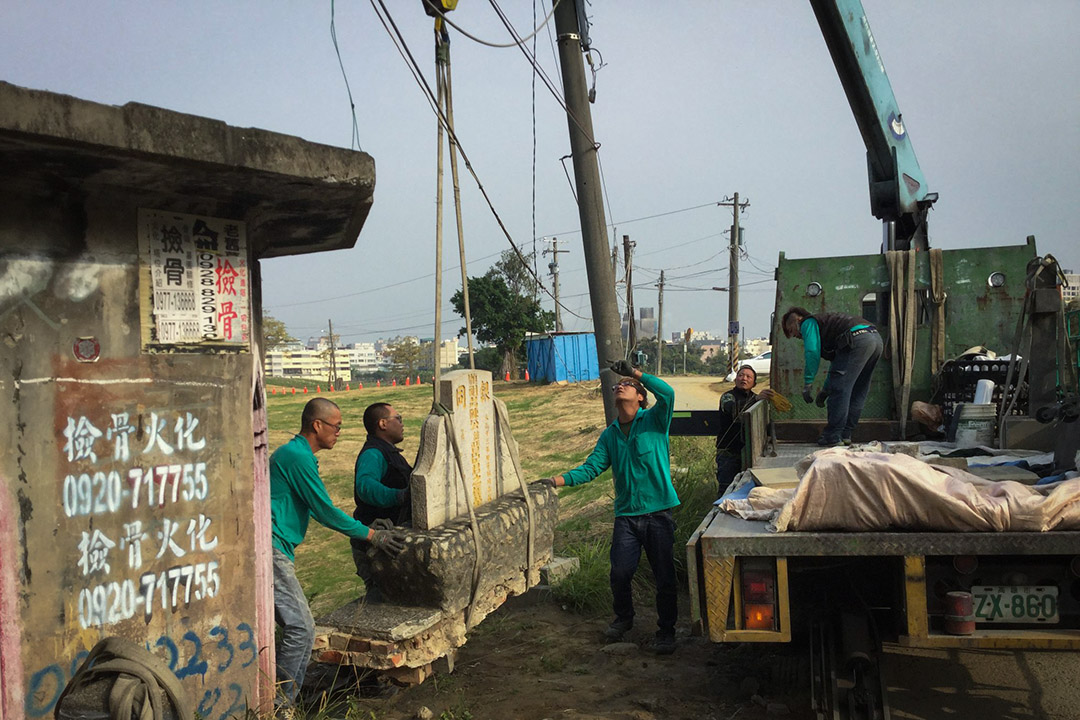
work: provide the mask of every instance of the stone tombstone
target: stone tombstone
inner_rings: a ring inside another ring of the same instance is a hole
[[[449,412],[465,476],[463,483],[449,433],[449,424],[443,416],[434,413],[427,417],[421,429],[420,447],[411,481],[413,525],[420,530],[428,530],[468,514],[469,507],[478,508],[506,493],[521,488],[510,454],[510,447],[517,448],[508,428],[502,425],[498,416],[506,417],[505,406],[492,393],[491,372],[479,370],[460,370],[442,374],[438,391],[439,401]]]

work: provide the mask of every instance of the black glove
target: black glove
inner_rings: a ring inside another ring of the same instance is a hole
[[[810,404],[814,402],[814,400],[811,394],[811,384],[806,384],[803,389],[802,394],[805,403]]]
[[[827,398],[829,394],[827,389],[824,388],[820,391],[819,391],[815,399],[815,403],[817,407],[821,408],[825,407]]]
[[[634,373],[634,369],[630,362],[626,360],[620,360],[611,364],[610,369],[614,372],[620,375],[633,377]]]
[[[389,531],[394,529],[394,522],[388,518],[377,518],[370,523],[369,527],[378,531],[385,530]]]
[[[543,477],[538,482],[544,485],[553,489],[557,487],[554,477]]]
[[[374,548],[387,554],[394,558],[405,550],[404,536],[399,533],[387,530],[373,530],[373,534],[369,541]]]

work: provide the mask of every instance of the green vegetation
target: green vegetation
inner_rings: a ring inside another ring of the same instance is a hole
[[[524,471],[531,480],[553,475],[578,465],[592,449],[603,426],[603,408],[594,387],[541,385],[497,382],[495,394],[507,404]],[[560,490],[560,521],[555,534],[555,554],[580,558],[581,569],[554,589],[556,599],[579,612],[602,615],[610,612],[609,556],[614,491],[610,472],[589,484]],[[325,394],[342,408],[343,430],[335,449],[319,453],[320,468],[332,500],[349,514],[353,506],[352,480],[354,460],[365,439],[361,413],[371,402],[388,401],[405,416],[406,438],[401,447],[411,461],[418,448],[420,427],[432,404],[431,385],[372,388]],[[297,550],[297,572],[317,618],[361,596],[364,585],[355,575],[347,540],[313,521],[304,544]],[[673,513],[677,524],[675,560],[681,574],[685,575],[685,554],[681,550],[716,496],[711,442],[709,438],[672,438],[672,467],[681,504]],[[268,397],[271,449],[281,446],[298,430],[301,408],[314,394],[280,395]],[[635,590],[644,605],[652,604],[652,582],[645,558],[635,580]]]

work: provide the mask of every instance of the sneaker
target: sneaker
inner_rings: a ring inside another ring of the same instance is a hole
[[[845,437],[841,439],[841,443],[845,446],[850,447],[853,443],[851,438],[849,437]]]
[[[834,447],[842,445],[842,441],[839,439],[830,439],[823,436],[818,439],[816,444],[821,447]]]
[[[604,631],[605,638],[614,642],[621,641],[625,633],[632,629],[633,625],[633,621],[616,618]]]
[[[668,655],[673,654],[676,648],[676,642],[674,633],[670,632],[658,631],[655,636],[652,646],[653,651],[658,655]]]

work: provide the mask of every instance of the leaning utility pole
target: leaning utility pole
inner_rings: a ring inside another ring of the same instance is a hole
[[[606,368],[611,362],[626,358],[621,336],[614,280],[608,254],[608,245],[597,156],[598,145],[594,137],[582,56],[583,47],[587,49],[587,41],[583,42],[578,20],[578,5],[582,0],[564,0],[555,6],[555,18],[563,83],[582,234],[584,255],[590,293],[598,362],[607,424],[613,422],[616,416],[612,386],[612,372]]]
[[[632,261],[633,250],[637,243],[630,241],[629,235],[623,235],[623,242],[625,273],[626,295],[627,319],[628,323],[627,328],[626,347],[632,350],[636,346],[637,342],[635,311],[633,300]]]
[[[729,276],[728,343],[729,355],[728,368],[730,372],[737,368],[739,357],[739,340],[740,328],[738,312],[738,284],[739,280],[738,271],[741,242],[739,219],[740,207],[744,209],[749,206],[749,201],[744,201],[740,206],[739,193],[735,192],[733,201],[722,201],[717,205],[733,207],[733,222],[730,232],[729,259]]]
[[[663,292],[665,280],[664,274],[664,270],[661,270],[658,285],[658,311],[657,334],[657,344],[656,375],[659,376],[662,371],[662,360],[664,343],[663,334]]]
[[[549,241],[553,247],[542,251],[542,255],[552,254],[553,258],[548,267],[553,279],[553,294],[555,306],[555,326],[556,332],[563,332],[563,327],[561,313],[561,307],[559,299],[559,268],[557,254],[570,252],[567,250],[558,250],[558,238],[554,237]]]

